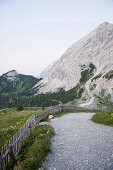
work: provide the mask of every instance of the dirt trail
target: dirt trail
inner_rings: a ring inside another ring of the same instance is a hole
[[[46,160],[43,165],[47,170],[113,170],[113,127],[110,127],[93,123],[90,119],[93,115],[93,113],[71,113],[63,116],[59,118],[53,119],[52,118],[51,124],[54,128],[56,133],[52,140],[52,153],[47,156]]]

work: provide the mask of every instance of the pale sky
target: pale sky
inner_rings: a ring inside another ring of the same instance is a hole
[[[0,0],[0,74],[7,72],[14,69],[23,74],[28,74],[33,75],[37,77],[41,72],[44,69],[50,64],[61,57],[61,56],[67,49],[71,45],[78,40],[90,32],[100,24],[106,21],[107,22],[113,23],[113,0]]]

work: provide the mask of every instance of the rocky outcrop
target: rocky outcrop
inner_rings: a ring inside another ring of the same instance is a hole
[[[9,80],[14,81],[16,79],[17,79],[18,72],[16,70],[12,70],[2,75],[5,77]]]

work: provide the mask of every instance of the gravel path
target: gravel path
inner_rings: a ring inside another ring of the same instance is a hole
[[[51,124],[54,128],[56,133],[52,140],[52,153],[48,155],[45,162],[44,163],[44,168],[48,170],[113,170],[113,128],[111,127],[106,126],[97,124],[94,123],[90,120],[93,115],[93,113],[69,113],[59,118],[53,119],[51,120]]]

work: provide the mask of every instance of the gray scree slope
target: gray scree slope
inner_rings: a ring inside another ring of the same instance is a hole
[[[92,118],[93,113],[71,113],[73,114],[68,114],[63,116],[59,118],[53,119],[51,122],[51,124],[55,129],[56,134],[52,140],[52,153],[47,156],[46,161],[45,161],[43,166],[48,170],[113,170],[113,127],[110,127],[93,123],[90,119]]]

